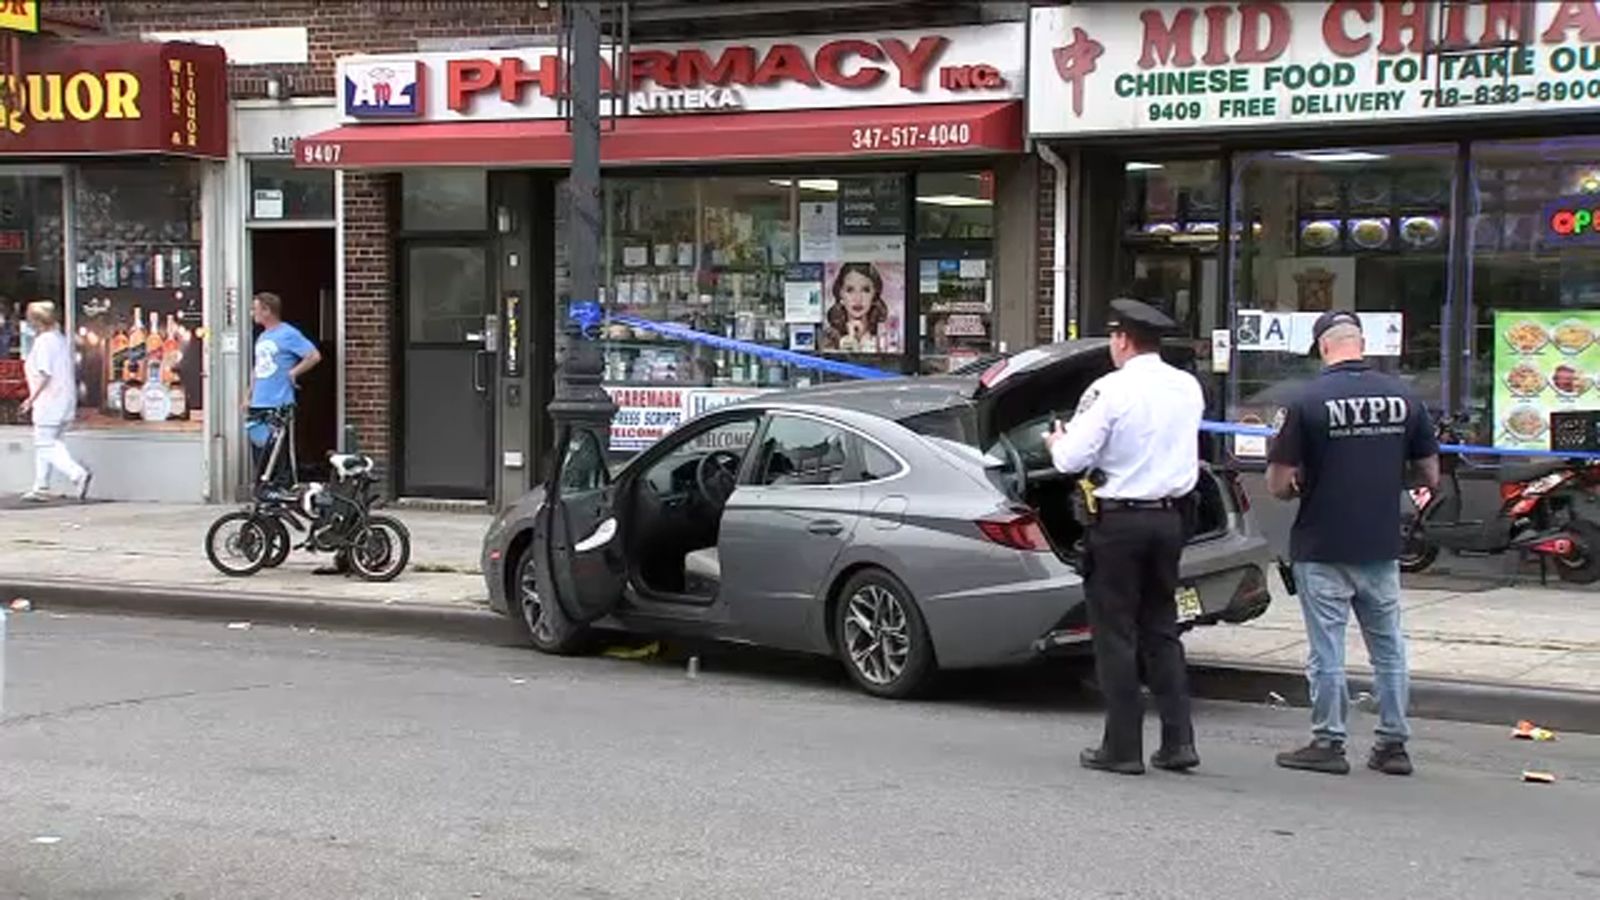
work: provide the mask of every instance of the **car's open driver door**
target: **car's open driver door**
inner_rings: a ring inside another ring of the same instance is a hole
[[[604,449],[594,431],[564,427],[558,445],[564,449],[547,487],[547,499],[539,516],[535,540],[542,549],[540,559],[547,577],[541,580],[540,591],[551,593],[564,614],[576,623],[590,623],[612,612],[621,603],[627,575],[620,537],[620,526],[612,508],[614,493]]]

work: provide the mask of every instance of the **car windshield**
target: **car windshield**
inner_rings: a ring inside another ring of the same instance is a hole
[[[900,420],[901,425],[922,436],[950,442],[974,449],[983,454],[990,454],[995,448],[980,446],[980,436],[976,410],[970,406],[962,405],[926,412]],[[1006,436],[1016,448],[1030,469],[1045,467],[1050,459],[1044,438],[1053,420],[1070,421],[1073,409],[1062,411],[1051,411],[1029,420],[1007,431]]]

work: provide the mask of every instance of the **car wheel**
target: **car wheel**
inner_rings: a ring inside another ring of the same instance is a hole
[[[520,555],[515,567],[511,593],[508,599],[511,614],[521,622],[523,632],[534,648],[546,654],[559,655],[575,655],[586,651],[591,645],[591,630],[586,626],[573,622],[555,602],[544,602],[536,576],[534,550],[531,546]]]
[[[935,657],[924,619],[910,591],[890,573],[877,569],[867,569],[856,574],[842,587],[835,612],[835,632],[840,657],[854,681],[867,693],[883,698],[900,699],[912,697],[927,688],[936,670]]]

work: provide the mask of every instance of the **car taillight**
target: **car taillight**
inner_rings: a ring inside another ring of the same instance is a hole
[[[986,538],[998,544],[1018,550],[1034,552],[1048,552],[1052,549],[1039,521],[1031,512],[1013,514],[1005,517],[982,519],[975,523]]]
[[[1236,507],[1241,514],[1250,512],[1250,501],[1237,472],[1227,470],[1222,473]]]

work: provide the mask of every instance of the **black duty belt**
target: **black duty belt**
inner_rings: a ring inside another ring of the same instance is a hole
[[[1107,498],[1097,498],[1098,506],[1105,511],[1132,510],[1156,510],[1175,509],[1178,501],[1174,498],[1164,498],[1149,500],[1134,500]]]

